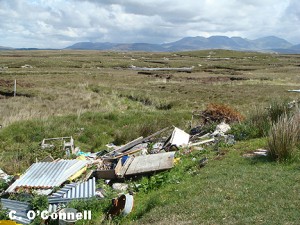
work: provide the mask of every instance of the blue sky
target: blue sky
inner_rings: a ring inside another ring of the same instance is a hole
[[[273,35],[283,38],[295,44],[300,44],[300,0],[294,0],[164,0],[56,0],[0,0],[0,46],[17,47],[62,48],[81,41],[130,43],[135,42],[161,43],[174,41],[187,36],[203,36],[208,37],[214,35],[237,36],[252,39]]]

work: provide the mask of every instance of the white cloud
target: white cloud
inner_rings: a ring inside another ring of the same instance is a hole
[[[269,35],[275,35],[297,43],[300,33],[298,26],[300,18],[300,3],[296,0],[245,0],[241,1],[235,0],[147,0],[103,0],[99,1],[91,0],[0,0],[0,46],[25,47],[45,47],[60,48],[81,41],[106,42],[142,42],[159,43],[173,41],[186,36],[206,36],[217,35],[240,36],[254,39]]]

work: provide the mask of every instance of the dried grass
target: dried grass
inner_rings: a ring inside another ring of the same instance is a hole
[[[245,119],[243,115],[242,115],[237,111],[228,105],[211,103],[207,107],[204,111],[202,111],[201,115],[204,120],[204,123],[212,123],[216,122],[219,123],[225,121],[223,122],[230,123],[235,122],[239,122]]]

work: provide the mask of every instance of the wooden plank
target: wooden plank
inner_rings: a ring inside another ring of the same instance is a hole
[[[127,150],[128,150],[133,147],[143,142],[143,137],[140,137],[132,141],[117,149],[113,150],[110,152],[104,155],[105,156],[111,157],[110,156],[111,154],[116,153],[121,153],[126,151]]]
[[[189,147],[194,146],[195,146],[208,143],[215,141],[215,139],[213,138],[206,140],[200,142],[192,143],[189,144]]]
[[[142,147],[141,149],[137,149],[131,150],[115,156],[113,157],[106,156],[102,158],[104,159],[109,160],[111,160],[118,159],[124,156],[125,155],[130,155],[138,152],[144,149]]]
[[[131,157],[127,159],[125,163],[122,167],[117,173],[116,171],[116,175],[120,178],[123,178],[125,173],[132,162],[134,158],[132,157]]]
[[[116,150],[118,152],[123,152],[141,143],[142,143],[143,139],[142,135],[141,137],[138,138],[130,142]]]
[[[163,170],[172,168],[174,164],[174,158],[175,152],[165,152],[167,153],[162,153],[143,156],[139,156],[135,157],[129,166],[125,174],[126,176],[131,175],[144,173]]]

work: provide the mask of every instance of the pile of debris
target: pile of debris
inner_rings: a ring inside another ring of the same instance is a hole
[[[121,214],[126,215],[132,210],[133,204],[133,196],[125,192],[127,191],[128,185],[120,182],[127,178],[138,177],[156,172],[168,170],[173,167],[177,159],[175,155],[178,148],[186,148],[190,149],[194,146],[215,142],[217,137],[226,133],[230,129],[229,125],[222,122],[213,133],[200,136],[197,134],[191,135],[176,127],[167,127],[147,137],[140,137],[122,146],[117,146],[113,144],[107,144],[107,150],[94,153],[88,152],[84,152],[74,146],[74,139],[71,137],[49,138],[43,140],[41,144],[41,149],[55,148],[55,143],[60,143],[61,150],[64,151],[67,157],[76,155],[76,159],[69,160],[63,159],[53,159],[50,155],[41,161],[33,164],[18,178],[13,181],[2,196],[7,198],[1,198],[2,208],[10,210],[16,210],[16,221],[23,224],[27,224],[31,221],[27,219],[26,212],[30,209],[30,205],[26,202],[21,202],[9,199],[9,195],[25,194],[35,194],[48,196],[48,201],[49,205],[48,210],[50,213],[57,212],[64,209],[70,201],[88,199],[93,197],[104,198],[106,193],[96,188],[96,180],[103,179],[115,189],[122,192],[118,199],[114,203],[112,208],[109,213],[113,215]],[[8,176],[1,170],[1,178],[9,182]]]

